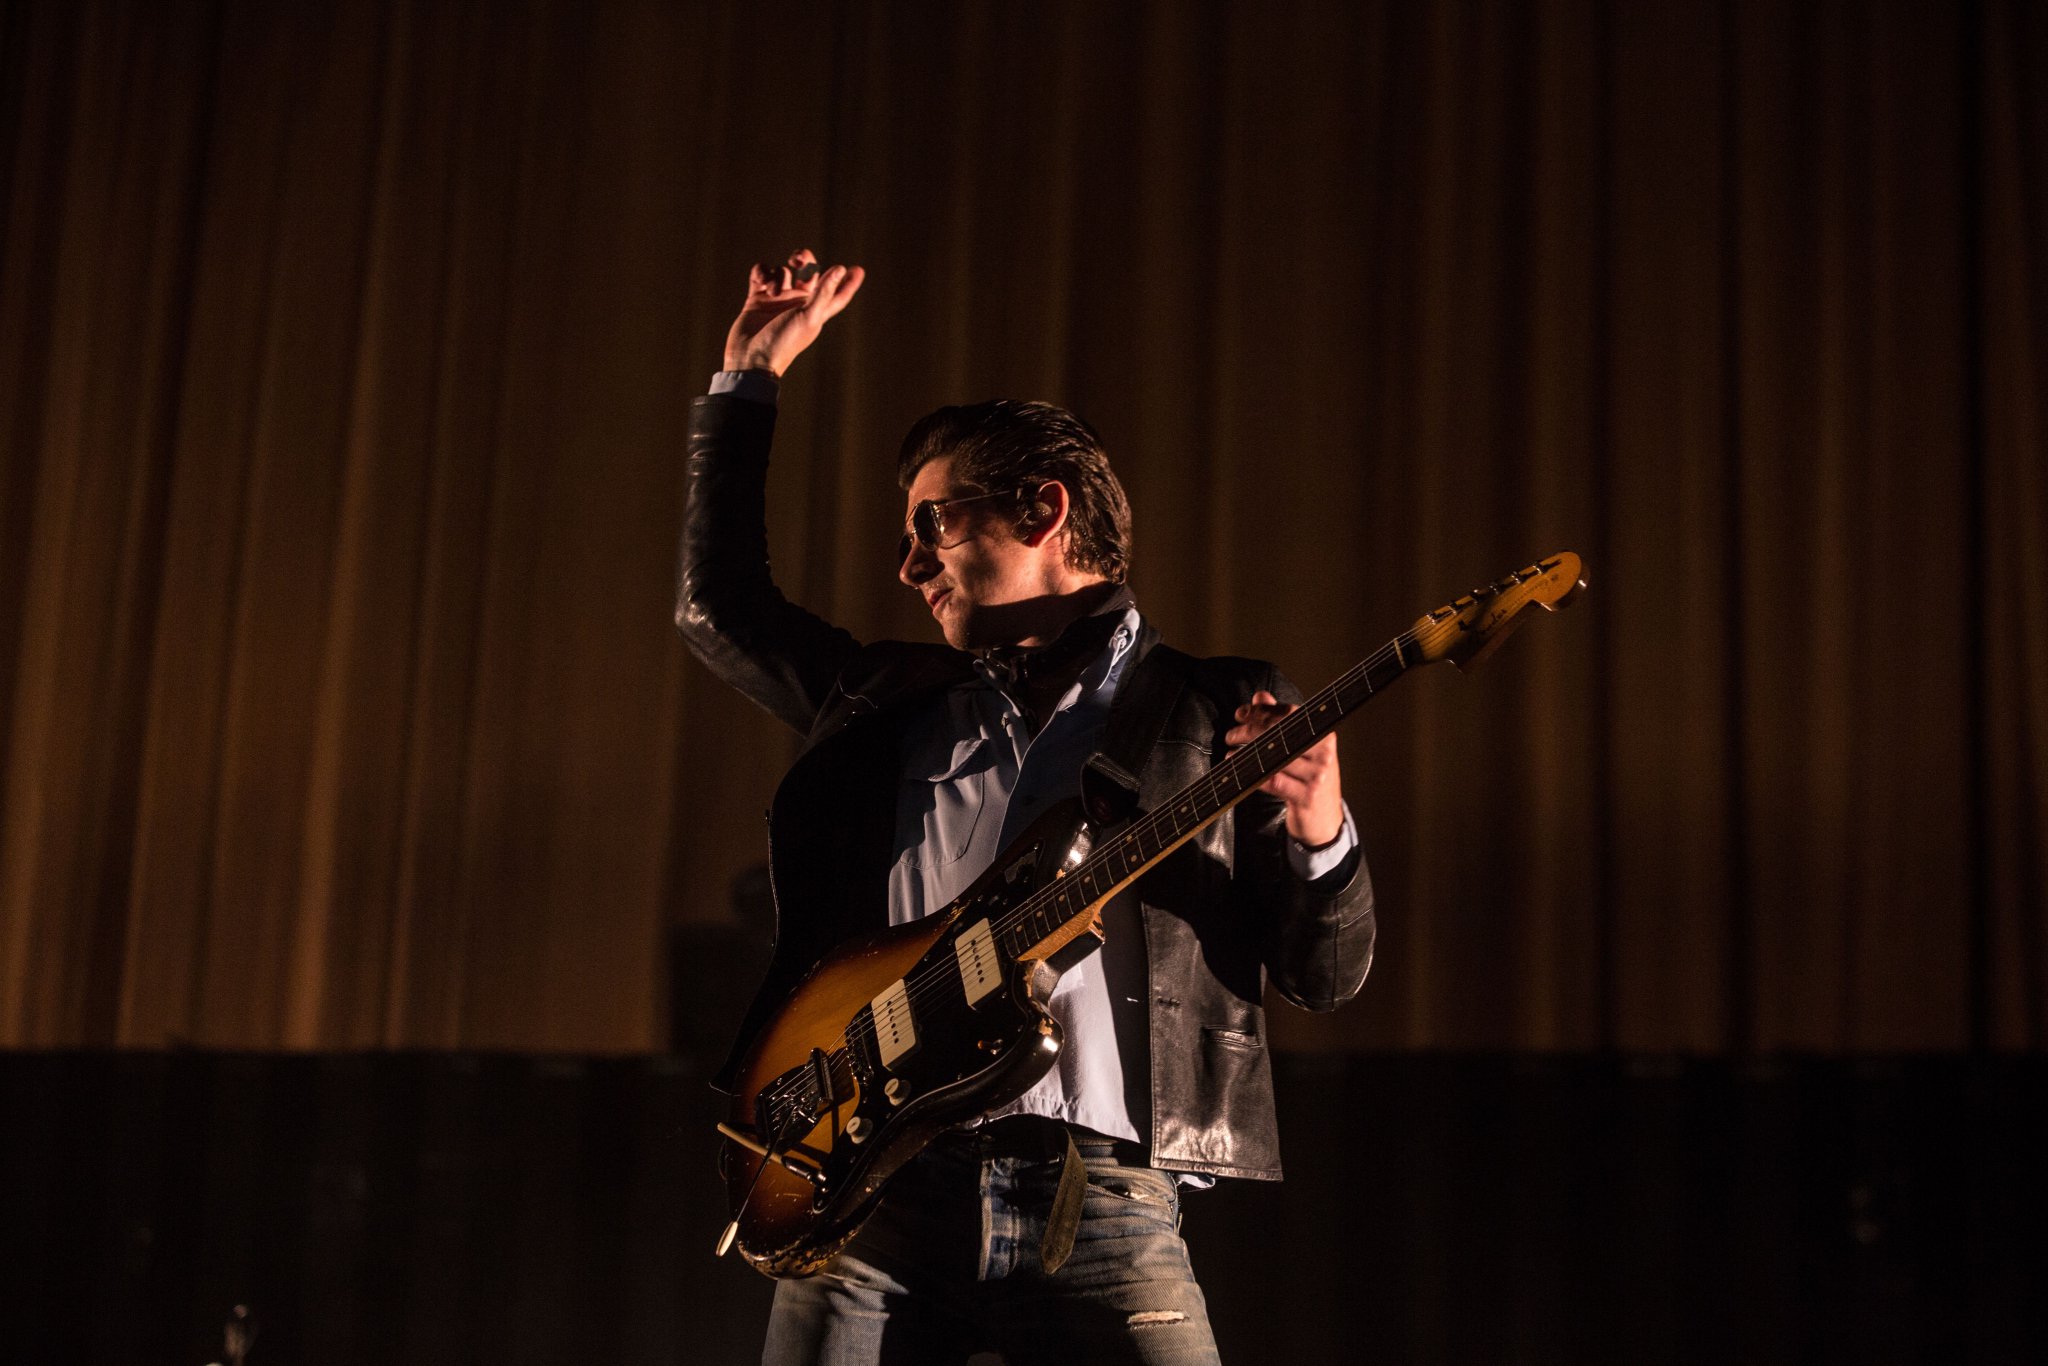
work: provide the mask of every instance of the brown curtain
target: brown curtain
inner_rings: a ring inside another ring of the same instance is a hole
[[[2048,226],[2048,11],[2028,3],[1067,4],[53,3],[0,6],[0,1045],[646,1049],[666,1038],[665,929],[725,918],[732,877],[764,854],[760,815],[792,742],[682,652],[668,623],[685,408],[713,368],[749,262],[803,245],[869,267],[869,287],[786,384],[771,492],[776,571],[790,594],[868,637],[930,631],[887,563],[901,508],[890,465],[901,430],[937,402],[1007,393],[1066,402],[1104,431],[1138,507],[1136,584],[1144,609],[1185,649],[1267,656],[1315,686],[1454,593],[1562,547],[1586,555],[1592,591],[1468,678],[1428,672],[1375,704],[1345,733],[1345,775],[1382,896],[1380,959],[1362,1000],[1334,1017],[1284,1016],[1279,1041],[1305,1048],[2038,1049],[2048,1040]]]

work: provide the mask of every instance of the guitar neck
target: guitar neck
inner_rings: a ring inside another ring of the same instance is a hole
[[[1275,725],[1091,853],[1086,860],[1022,903],[1000,928],[1002,948],[1013,958],[1032,950],[1049,951],[1072,940],[1090,925],[1097,908],[1256,789],[1268,776],[1300,756],[1350,714],[1423,661],[1412,630],[1392,639],[1371,657],[1332,682]]]

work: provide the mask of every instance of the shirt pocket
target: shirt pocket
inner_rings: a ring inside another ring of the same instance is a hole
[[[898,847],[902,861],[912,867],[926,869],[947,866],[962,857],[971,846],[989,796],[993,764],[992,744],[984,737],[934,745],[913,752],[906,763],[899,796]]]

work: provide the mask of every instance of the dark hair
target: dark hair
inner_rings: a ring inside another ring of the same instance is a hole
[[[1099,434],[1083,420],[1056,405],[1036,401],[993,400],[976,404],[945,406],[919,420],[905,437],[899,460],[899,483],[907,490],[924,464],[942,456],[954,457],[953,475],[960,484],[986,493],[1020,489],[1017,513],[1021,530],[1038,487],[1051,480],[1061,483],[1069,494],[1066,561],[1073,568],[1098,573],[1114,584],[1128,581],[1133,521],[1127,495],[1111,469]]]

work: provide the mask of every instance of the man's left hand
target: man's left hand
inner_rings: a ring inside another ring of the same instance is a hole
[[[1335,840],[1343,828],[1343,803],[1335,733],[1330,732],[1286,766],[1266,778],[1260,789],[1282,799],[1285,805],[1285,825],[1291,837],[1313,849]],[[1281,704],[1272,693],[1261,690],[1235,712],[1237,723],[1223,737],[1233,753],[1298,708]]]

